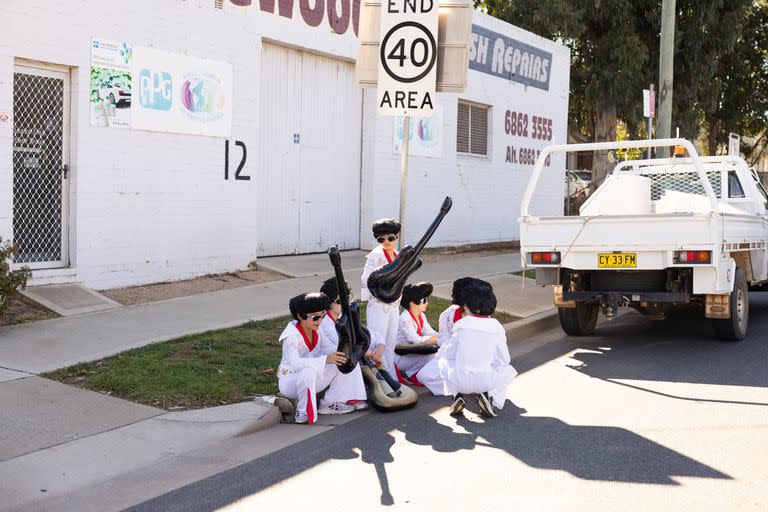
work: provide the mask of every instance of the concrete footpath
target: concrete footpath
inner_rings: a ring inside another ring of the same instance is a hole
[[[242,454],[211,458],[201,453],[240,438],[258,439],[247,435],[279,423],[279,411],[259,400],[196,411],[168,412],[41,378],[37,374],[85,361],[96,360],[133,348],[194,333],[240,325],[247,321],[286,315],[289,297],[319,288],[321,281],[331,275],[326,255],[262,259],[259,264],[294,277],[275,282],[16,326],[0,327],[0,510],[116,510],[148,498],[149,486],[158,494],[248,460],[248,455],[255,457],[292,441],[290,428],[279,442],[266,435],[271,446],[251,447]],[[507,325],[513,355],[515,341],[536,329],[555,327],[550,290],[536,287],[533,281],[509,274],[520,268],[518,253],[493,256],[456,258],[450,261],[426,264],[412,279],[433,281],[436,296],[449,297],[452,280],[464,276],[484,277],[494,285],[500,310],[522,319]],[[363,263],[361,250],[342,253],[346,276],[353,286],[357,283]],[[137,495],[118,491],[126,478],[134,483]],[[318,428],[329,428],[343,421],[338,417],[325,417]],[[152,485],[140,481],[146,474],[154,474]],[[174,472],[170,475],[158,476],[160,467]],[[343,417],[346,422],[366,412]]]

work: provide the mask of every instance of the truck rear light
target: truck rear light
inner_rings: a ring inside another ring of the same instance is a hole
[[[708,264],[712,262],[711,251],[675,251],[674,256],[674,264]]]
[[[560,252],[532,252],[531,255],[531,264],[556,265],[560,263]]]

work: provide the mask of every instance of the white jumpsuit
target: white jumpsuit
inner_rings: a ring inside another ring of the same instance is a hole
[[[505,403],[507,388],[518,372],[509,364],[511,360],[506,342],[506,335],[503,327],[497,320],[486,317],[467,316],[455,323],[452,336],[439,350],[436,358],[425,366],[419,374],[420,381],[436,395],[450,395],[488,392],[493,400],[495,406],[501,409]]]
[[[396,343],[421,343],[426,341],[433,336],[438,334],[431,326],[428,321],[425,314],[421,313],[418,319],[409,311],[404,311],[400,316]],[[397,371],[397,376],[400,381],[407,384],[422,385],[419,380],[417,375],[422,368],[431,360],[435,357],[435,354],[424,354],[422,355],[412,354],[406,355],[395,355],[394,363]]]
[[[441,346],[445,344],[451,337],[455,323],[462,318],[461,308],[457,305],[451,305],[442,312],[439,318],[439,327],[438,344]]]
[[[326,364],[326,356],[336,351],[337,346],[322,333],[314,332],[311,342],[296,321],[292,321],[286,327],[279,338],[282,343],[282,357],[278,371],[278,386],[281,393],[287,397],[298,400],[296,420],[302,422],[315,423],[317,419],[317,409],[316,396],[318,392],[328,388],[323,399],[324,403],[346,402],[352,400],[366,400],[366,394],[359,365],[349,374],[342,374],[335,364]]]
[[[372,336],[371,349],[375,349],[380,343],[385,343],[382,366],[392,377],[396,378],[394,363],[394,348],[396,341],[398,326],[400,297],[394,303],[384,303],[373,297],[367,287],[367,282],[371,273],[392,261],[380,245],[368,253],[361,280],[362,288],[361,295],[362,301],[367,301],[366,312],[366,322],[368,330],[376,332],[382,336]]]

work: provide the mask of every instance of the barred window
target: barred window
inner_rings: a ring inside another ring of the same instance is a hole
[[[456,149],[458,153],[484,156],[488,156],[488,120],[490,107],[486,105],[482,105],[459,101],[458,106],[457,137],[457,145]]]

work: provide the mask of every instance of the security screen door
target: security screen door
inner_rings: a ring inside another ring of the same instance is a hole
[[[14,74],[13,119],[13,239],[20,252],[14,257],[14,265],[26,265],[33,269],[63,267],[68,265],[67,232],[67,211],[69,100],[69,75],[66,71],[20,66],[16,66]]]

